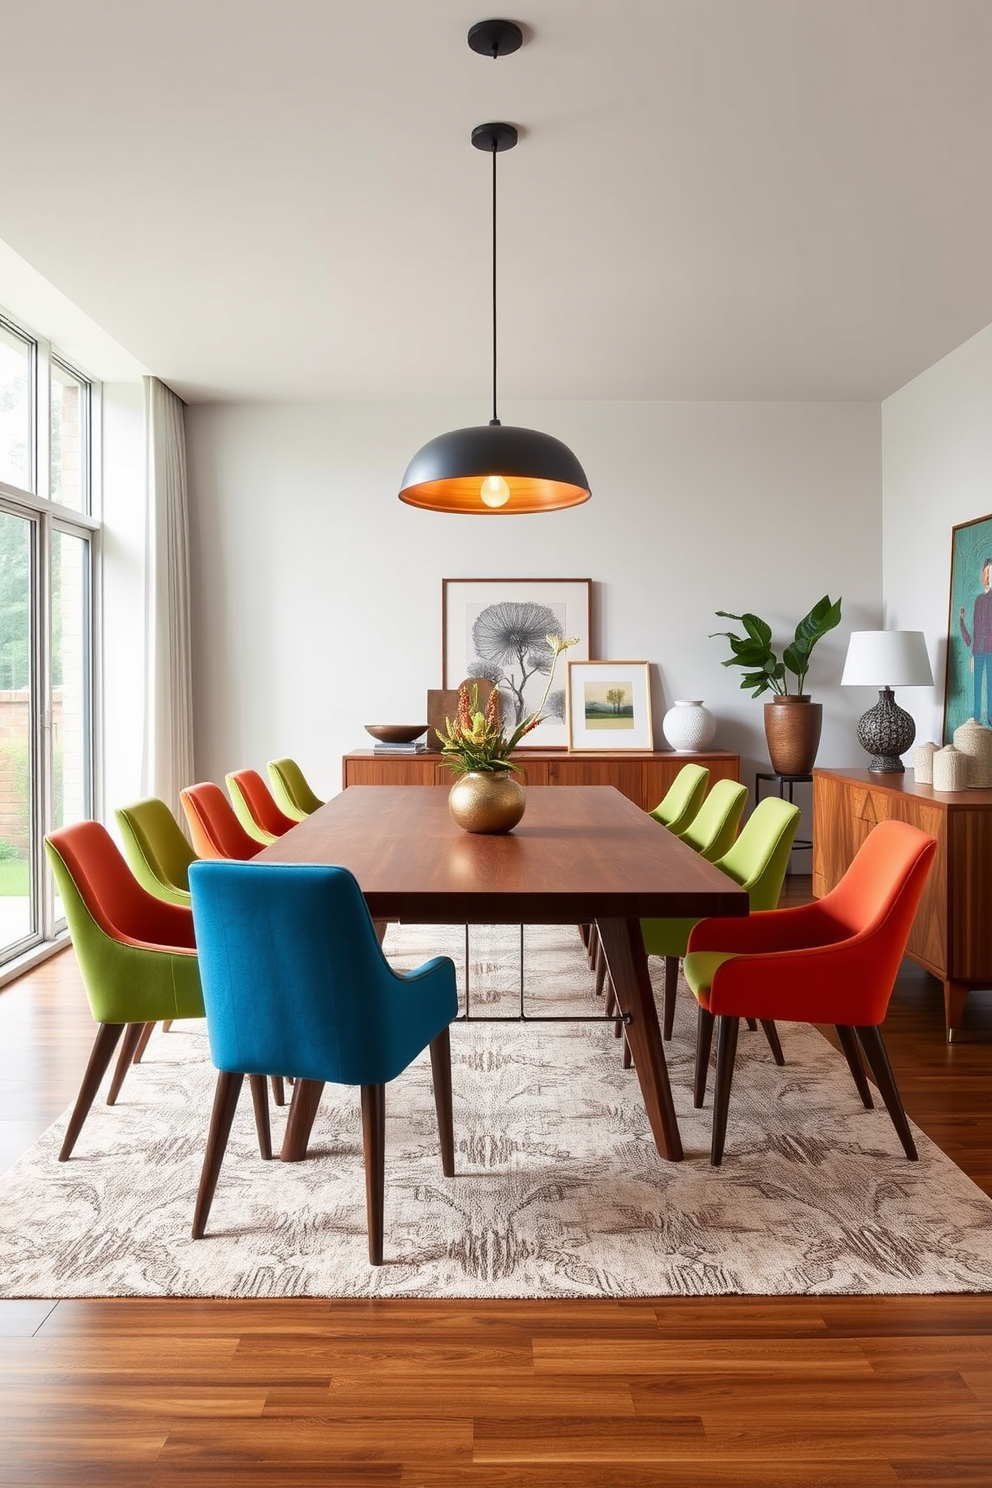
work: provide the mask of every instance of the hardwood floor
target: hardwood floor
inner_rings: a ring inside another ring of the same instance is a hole
[[[943,1488],[992,1484],[992,1295],[883,1298],[754,1298],[555,1302],[290,1301],[284,1302],[97,1301],[0,1303],[0,1484],[82,1488],[218,1488],[241,1479],[278,1488],[320,1484],[421,1488],[673,1485],[677,1488],[882,1488],[886,1485]],[[939,986],[907,962],[886,1023],[887,1044],[909,1113],[988,1193],[992,1190],[992,992],[970,996],[962,1042],[945,1044]],[[70,950],[0,991],[0,1166],[8,1166],[73,1099],[94,1033]],[[790,896],[802,897],[809,880],[789,880]]]

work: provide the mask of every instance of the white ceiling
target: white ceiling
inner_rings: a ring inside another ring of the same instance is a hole
[[[474,124],[504,118],[521,127],[521,144],[499,159],[500,397],[518,399],[881,399],[992,321],[992,85],[992,0],[525,0],[522,8],[439,0],[38,0],[5,6],[0,53],[0,238],[149,369],[190,400],[490,396],[490,161],[468,143]],[[495,63],[468,50],[468,25],[493,13],[517,19],[528,35],[522,50]]]

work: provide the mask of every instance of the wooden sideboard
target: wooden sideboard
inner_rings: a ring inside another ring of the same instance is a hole
[[[514,757],[524,770],[523,782],[535,785],[612,785],[646,811],[658,805],[684,764],[697,762],[710,770],[711,782],[724,778],[739,780],[740,756],[719,750],[687,755],[666,750],[647,753],[573,753],[563,750],[533,750],[520,750]],[[455,778],[451,770],[443,764],[441,753],[385,754],[370,750],[358,750],[342,758],[342,787],[361,785],[436,785],[450,788]]]
[[[908,954],[943,983],[947,1041],[961,1025],[968,991],[992,986],[992,791],[983,789],[940,794],[927,785],[916,783],[911,770],[903,775],[815,769],[813,789],[813,893],[820,898],[837,883],[872,827],[885,819],[906,821],[933,836],[939,844],[909,939]]]

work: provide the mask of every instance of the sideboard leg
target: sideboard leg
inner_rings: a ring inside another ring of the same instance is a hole
[[[948,1043],[953,1042],[955,1032],[960,1030],[963,1019],[968,988],[964,983],[946,979],[943,984],[944,992],[946,1037]]]

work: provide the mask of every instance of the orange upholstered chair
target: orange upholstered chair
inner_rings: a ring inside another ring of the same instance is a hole
[[[909,1160],[918,1157],[880,1032],[936,846],[935,839],[905,823],[889,819],[873,828],[836,889],[815,903],[753,914],[746,919],[712,918],[700,922],[690,934],[683,971],[700,1007],[697,1052],[704,1039],[707,1057],[715,1018],[719,1024],[711,1161],[716,1166],[722,1159],[740,1018],[834,1024],[865,1107],[872,1104],[858,1049],[860,1044]],[[697,1105],[702,1104],[697,1076]]]
[[[264,845],[271,843],[295,825],[296,821],[281,810],[261,775],[252,769],[244,769],[228,773],[225,778],[233,807],[239,820],[249,835]]]
[[[262,850],[263,843],[249,836],[238,819],[230,803],[219,786],[212,782],[202,782],[183,789],[180,794],[181,803],[189,825],[193,846],[199,858],[245,860],[253,858]]]

